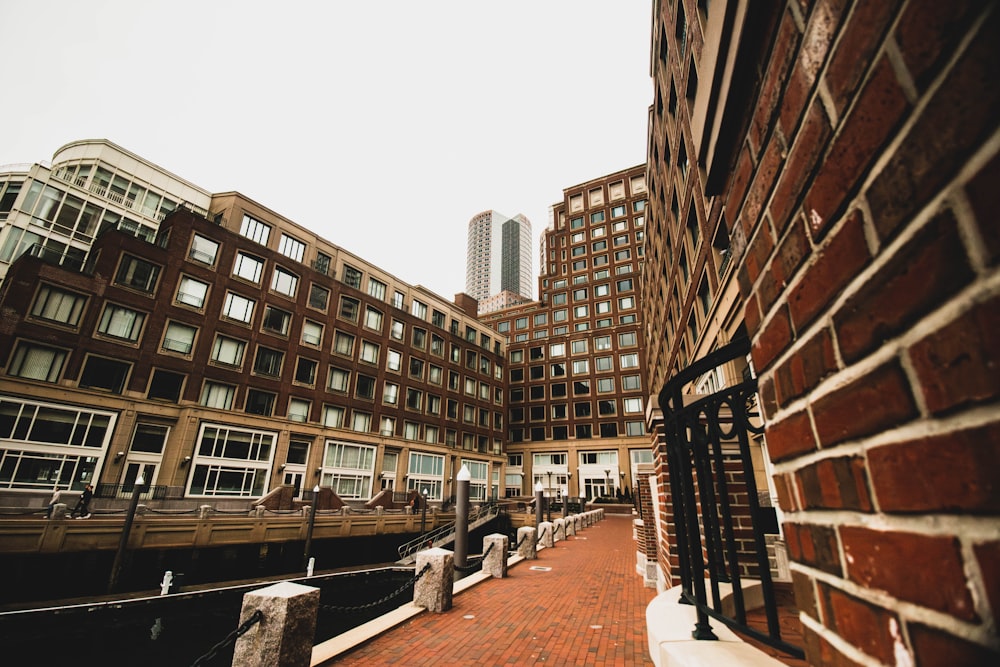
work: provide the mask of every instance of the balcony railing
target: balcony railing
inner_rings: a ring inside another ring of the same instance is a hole
[[[741,382],[711,394],[692,395],[684,390],[709,371],[747,357],[750,343],[743,337],[691,365],[665,384],[658,396],[662,411],[682,592],[680,601],[696,606],[697,620],[692,636],[697,639],[716,639],[707,618],[712,617],[737,631],[799,658],[803,657],[802,649],[781,640],[777,606],[764,534],[766,526],[774,530],[773,509],[760,507],[751,454],[751,437],[763,435],[763,424],[756,412],[757,378],[745,373]],[[760,583],[767,623],[767,633],[748,627],[743,586],[751,581]],[[733,614],[724,614],[720,586],[724,582],[732,585]],[[750,523],[750,535],[746,535],[746,522]]]

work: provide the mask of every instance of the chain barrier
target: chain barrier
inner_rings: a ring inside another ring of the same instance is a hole
[[[252,626],[263,620],[263,612],[258,609],[241,625],[222,640],[213,646],[208,652],[201,656],[192,663],[191,667],[198,667],[209,662],[215,658],[219,651],[223,650],[234,643],[237,638],[248,632]]]
[[[391,593],[377,600],[366,604],[353,606],[320,605],[320,611],[345,614],[348,613],[357,613],[377,607],[400,595],[404,591],[414,585],[431,567],[430,563],[427,563],[422,570]]]
[[[273,510],[265,508],[265,513],[280,515],[290,515],[294,514],[297,515],[301,515],[303,511],[294,509],[284,510]]]
[[[471,572],[481,567],[482,563],[485,558],[492,550],[496,542],[491,542],[488,548],[482,555],[474,557],[474,562],[472,564],[465,566],[454,566],[456,571],[463,572]]]
[[[25,516],[35,514],[39,514],[46,515],[46,508],[44,507],[17,511],[0,511],[0,515],[5,516]]]
[[[515,546],[514,549],[515,550],[519,549],[527,538],[529,533],[525,532]]]
[[[170,516],[178,516],[188,514],[196,514],[200,511],[198,508],[187,510],[159,510],[147,507],[146,506],[145,512],[152,514],[156,514]]]

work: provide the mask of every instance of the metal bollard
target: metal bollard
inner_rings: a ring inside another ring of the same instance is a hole
[[[164,574],[163,578],[161,582],[161,590],[160,595],[163,596],[168,594],[173,581],[173,574],[171,570],[167,570]]]

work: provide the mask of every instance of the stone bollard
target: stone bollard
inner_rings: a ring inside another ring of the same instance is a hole
[[[265,667],[279,665],[283,667],[306,667],[310,666],[320,594],[319,589],[289,582],[282,582],[244,595],[239,624],[244,623],[259,609],[264,617],[236,640],[232,665],[242,667]]]
[[[529,526],[525,526],[518,529],[517,534],[517,554],[526,560],[532,560],[537,558],[537,535],[535,527]]]
[[[380,517],[384,515],[384,507],[380,505],[381,506],[376,506],[375,510],[376,516]]]
[[[265,509],[264,505],[256,505],[250,513],[250,518],[263,518]]]
[[[203,520],[208,518],[213,506],[208,505],[201,505],[198,509],[198,518]]]
[[[452,552],[441,548],[432,548],[417,552],[415,574],[422,572],[428,563],[431,567],[416,582],[414,588],[414,604],[433,612],[442,612],[451,609],[454,580],[454,557]]]
[[[554,527],[552,523],[547,521],[541,523],[538,528],[539,538],[538,537],[540,547],[550,548],[554,547]]]
[[[491,534],[484,537],[483,542],[483,546],[485,555],[482,561],[482,572],[490,575],[494,578],[503,578],[507,576],[507,554],[509,546],[509,539],[506,535],[498,534]]]
[[[554,541],[563,541],[566,539],[565,526],[565,522],[563,518],[559,518],[554,520]]]
[[[566,536],[575,536],[576,532],[576,515],[571,515],[566,518],[565,525]]]
[[[135,514],[138,516],[144,516],[146,513],[148,508],[147,505],[141,503],[137,505]]]
[[[65,519],[69,509],[68,505],[64,503],[56,503],[53,507],[50,516],[47,518],[54,519]]]

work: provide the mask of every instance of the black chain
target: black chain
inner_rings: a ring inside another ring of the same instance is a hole
[[[209,662],[215,658],[218,652],[233,644],[237,638],[248,632],[251,627],[264,619],[262,611],[258,609],[242,624],[236,629],[215,645],[206,653],[193,662],[191,667],[198,667]]]
[[[379,599],[367,604],[346,607],[342,606],[328,605],[320,605],[319,610],[335,613],[354,613],[368,610],[379,606],[399,595],[404,591],[414,585],[432,566],[427,562],[422,570],[409,580],[403,584],[393,592]]]
[[[525,532],[515,546],[515,550],[519,549],[527,538],[528,534],[529,533]]]
[[[475,562],[467,566],[454,566],[457,571],[464,572],[472,572],[481,566],[482,562],[491,551],[496,543],[492,541],[486,551],[480,556],[474,558]]]

